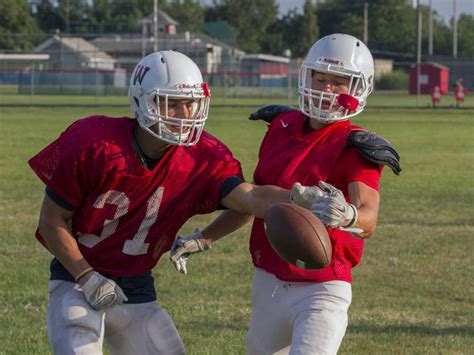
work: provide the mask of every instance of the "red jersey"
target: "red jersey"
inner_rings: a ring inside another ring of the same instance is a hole
[[[455,97],[457,102],[463,102],[466,94],[467,92],[467,90],[463,85],[457,84],[454,88]]]
[[[340,189],[349,200],[347,187],[350,182],[360,181],[377,190],[382,168],[362,157],[355,147],[346,148],[348,135],[353,130],[359,130],[361,127],[354,126],[348,121],[334,123],[317,130],[311,129],[308,124],[308,118],[299,111],[290,111],[275,118],[269,128],[260,148],[259,161],[254,174],[255,183],[259,185],[276,185],[290,190],[294,182],[300,182],[304,185],[318,185],[321,179]],[[351,268],[359,263],[362,255],[364,240],[337,229],[327,229],[332,242],[333,256],[330,265],[320,270],[304,270],[290,264],[279,257],[270,245],[266,237],[262,219],[255,219],[250,238],[250,250],[254,265],[273,274],[278,278],[285,281],[312,282],[323,282],[333,280],[340,280],[351,282]]]
[[[147,169],[141,164],[133,145],[133,130],[137,122],[129,118],[114,118],[102,116],[93,116],[75,122],[58,138],[29,161],[31,167],[47,187],[75,209],[72,219],[72,232],[77,240],[81,252],[94,269],[105,274],[119,276],[134,276],[149,271],[156,265],[162,254],[169,250],[179,229],[190,217],[215,211],[219,203],[220,187],[227,178],[234,175],[242,177],[241,166],[225,145],[209,134],[203,133],[197,145],[189,147],[171,146],[153,169]],[[37,230],[36,235],[39,241],[46,244]]]

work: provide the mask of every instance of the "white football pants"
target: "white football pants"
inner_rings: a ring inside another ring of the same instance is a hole
[[[347,312],[352,299],[351,284],[343,281],[335,281],[320,283],[303,283],[285,282],[278,279],[272,274],[257,268],[253,276],[252,293],[252,316],[246,341],[247,353],[251,355],[282,354],[302,355],[315,354],[336,354],[344,336],[348,320]]]
[[[96,311],[89,305],[79,285],[75,283],[57,280],[49,281],[49,288],[50,298],[48,308],[48,334],[54,354],[60,355],[81,354],[88,355],[102,354],[102,348],[104,336],[111,354],[115,355],[178,354],[185,354],[184,345],[173,322],[167,312],[155,302],[117,305],[102,311]]]

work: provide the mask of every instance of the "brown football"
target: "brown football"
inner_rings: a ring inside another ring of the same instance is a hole
[[[329,265],[332,255],[332,249],[331,242],[326,229],[320,220],[310,211],[300,206],[287,203],[278,203],[270,207],[267,211],[264,218],[266,234],[270,244],[278,255],[291,264],[303,269],[321,269]]]

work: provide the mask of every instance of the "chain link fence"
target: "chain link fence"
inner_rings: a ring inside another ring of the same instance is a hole
[[[9,104],[14,96],[21,96],[30,98],[19,102],[27,104],[37,104],[36,97],[44,95],[80,95],[96,97],[95,102],[99,102],[101,97],[127,95],[129,79],[134,66],[146,54],[152,52],[153,44],[150,39],[136,34],[126,35],[96,34],[85,38],[62,36],[57,34],[48,38],[44,37],[33,53],[24,53],[0,51],[0,104]],[[202,34],[181,33],[159,39],[158,47],[162,50],[177,50],[191,57],[201,69],[205,80],[209,83],[214,96],[226,98],[277,98],[282,102],[294,103],[297,97],[298,72],[302,60],[266,55],[247,55],[243,52],[226,44]],[[429,60],[449,67],[451,86],[458,78],[463,78],[465,85],[471,93],[474,89],[474,60],[454,60],[450,58],[433,57]],[[391,67],[406,72],[416,63],[408,61],[394,61]],[[405,95],[408,88],[402,90]]]

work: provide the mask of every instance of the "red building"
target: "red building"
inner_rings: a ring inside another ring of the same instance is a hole
[[[423,63],[420,67],[420,94],[431,94],[435,86],[439,86],[441,94],[446,94],[449,90],[449,68],[439,64],[435,63]],[[417,94],[417,69],[415,65],[410,69],[409,82],[409,93],[413,95],[413,94]]]
[[[241,66],[241,75],[244,76],[243,82],[244,86],[275,87],[287,87],[289,76],[289,69],[290,59],[286,57],[277,56],[265,54],[249,54],[243,56]]]

